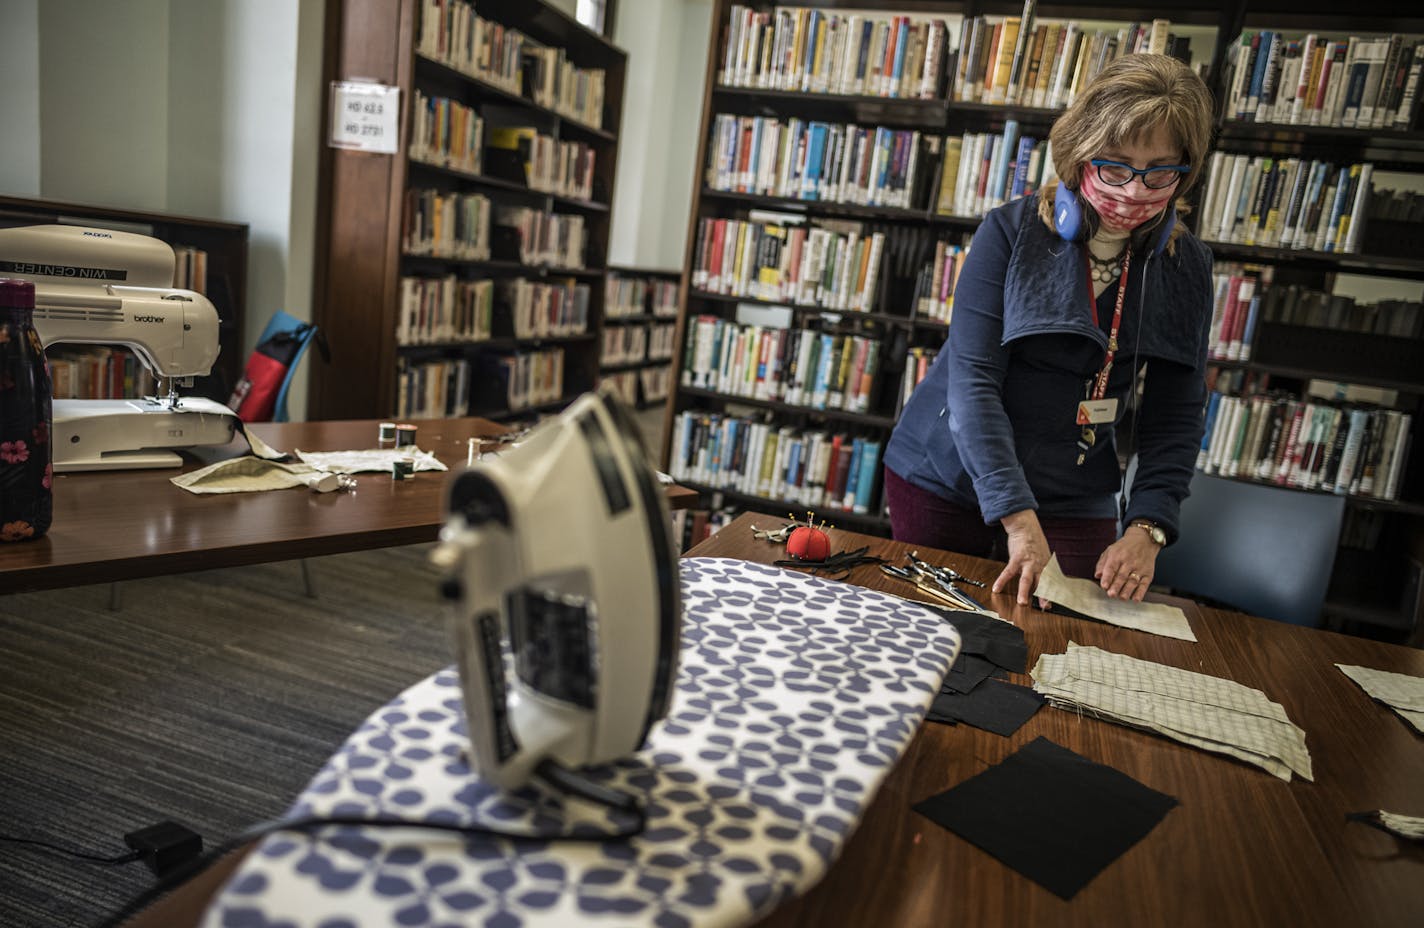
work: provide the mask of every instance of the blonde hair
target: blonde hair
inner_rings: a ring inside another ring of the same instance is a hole
[[[1185,196],[1200,179],[1211,139],[1214,109],[1211,94],[1199,76],[1177,58],[1156,54],[1131,54],[1116,60],[1104,68],[1055,123],[1049,133],[1054,165],[1060,181],[1076,192],[1080,187],[1082,166],[1103,151],[1132,142],[1162,125],[1182,150],[1182,162],[1191,168],[1177,185],[1178,212],[1187,211]],[[1052,228],[1054,185],[1048,184],[1040,192],[1039,213]],[[1083,202],[1085,214],[1092,215],[1090,206]]]

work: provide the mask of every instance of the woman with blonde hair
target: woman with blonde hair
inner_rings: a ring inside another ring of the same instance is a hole
[[[1049,139],[1059,182],[990,212],[977,231],[956,288],[954,314],[946,345],[902,412],[885,453],[885,496],[895,539],[1008,561],[993,590],[1009,589],[1026,605],[1052,553],[1066,574],[1096,577],[1108,595],[1140,601],[1152,579],[1156,554],[1176,537],[1180,501],[1186,497],[1203,430],[1204,371],[1213,298],[1210,253],[1177,219],[1206,162],[1212,123],[1211,94],[1193,70],[1167,55],[1125,56],[1106,67],[1053,126]],[[1130,408],[1138,462],[1131,488],[1124,488],[1115,430]]]

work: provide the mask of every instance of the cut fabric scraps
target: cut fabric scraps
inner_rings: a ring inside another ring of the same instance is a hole
[[[1034,688],[1058,708],[1081,712],[1159,734],[1202,749],[1235,757],[1289,781],[1293,773],[1312,781],[1311,759],[1306,747],[1304,731],[1290,721],[1282,706],[1268,699],[1262,692],[1233,681],[1171,667],[1069,642],[1065,654],[1042,654],[1032,672]]]
[[[1095,581],[1079,578],[1070,578],[1063,574],[1054,555],[1040,576],[1034,595],[1062,607],[1077,616],[1167,637],[1193,642],[1197,640],[1183,611],[1179,608],[1162,604],[1115,599],[1108,596]]]

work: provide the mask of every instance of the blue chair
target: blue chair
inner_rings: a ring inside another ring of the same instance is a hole
[[[276,397],[271,422],[288,422],[287,398],[291,383],[303,357],[312,342],[318,336],[318,328],[315,324],[301,320],[282,310],[276,310],[257,340],[257,344],[261,346],[283,335],[291,336],[295,343],[286,349],[293,352],[285,374]]]
[[[1179,539],[1159,554],[1153,583],[1171,587],[1183,595],[1204,597],[1244,612],[1292,624],[1319,627],[1346,506],[1344,496],[1296,490],[1217,477],[1197,472],[1191,481],[1191,495],[1181,506]]]

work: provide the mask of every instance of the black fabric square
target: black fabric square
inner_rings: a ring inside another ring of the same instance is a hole
[[[1094,762],[1041,736],[1001,762],[952,788],[916,804],[913,809],[975,845],[1062,898],[1069,899],[1115,859],[1143,838],[1179,800],[1151,789],[1118,770]]]
[[[1046,699],[1031,688],[991,679],[967,693],[940,694],[935,700],[927,717],[934,721],[962,721],[977,728],[1004,736],[1012,735],[1041,708]]]
[[[961,651],[952,667],[945,677],[940,692],[968,693],[998,670],[997,666],[986,658]]]
[[[961,652],[983,656],[1004,669],[1016,673],[1024,673],[1027,665],[1027,646],[1023,630],[1012,624],[977,613],[956,611],[939,607],[931,607],[937,609],[949,623],[955,626],[961,637]]]

